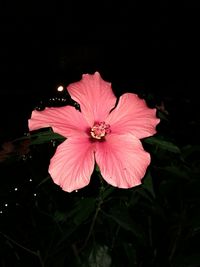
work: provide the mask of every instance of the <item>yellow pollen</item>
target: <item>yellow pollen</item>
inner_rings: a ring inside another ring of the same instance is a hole
[[[99,140],[106,136],[106,134],[110,133],[110,125],[105,123],[106,122],[97,122],[99,123],[95,123],[93,127],[91,129],[90,133],[93,138]]]

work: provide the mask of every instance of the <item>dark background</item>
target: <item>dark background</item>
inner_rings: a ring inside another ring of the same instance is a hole
[[[140,93],[154,94],[157,104],[163,99],[168,110],[181,121],[190,116],[195,116],[198,111],[198,92],[200,84],[199,69],[198,11],[183,5],[183,9],[174,10],[168,7],[167,3],[162,3],[154,9],[137,10],[129,6],[120,8],[116,14],[110,5],[105,9],[101,16],[106,19],[112,13],[116,19],[109,23],[73,23],[78,18],[83,19],[77,14],[71,17],[70,10],[66,15],[48,16],[11,16],[2,16],[0,24],[0,77],[1,81],[0,94],[1,136],[7,136],[19,135],[27,129],[27,120],[31,111],[41,99],[54,94],[57,85],[62,84],[66,86],[70,83],[79,80],[82,73],[92,73],[99,70],[104,79],[112,82],[115,92],[119,95],[124,92],[129,91]]]
[[[130,200],[130,212],[136,222],[148,232],[147,217],[152,219],[152,228],[153,244],[143,247],[142,238],[138,237],[139,245],[130,237],[131,246],[136,246],[138,263],[133,266],[186,266],[198,267],[198,263],[193,265],[182,265],[182,256],[186,255],[188,262],[200,261],[198,254],[200,217],[198,209],[199,203],[199,140],[200,128],[198,95],[200,83],[199,71],[200,53],[198,9],[188,6],[186,2],[176,9],[166,1],[162,1],[157,5],[152,3],[138,11],[135,7],[118,5],[117,13],[111,4],[99,4],[100,17],[95,8],[89,15],[82,11],[81,15],[74,10],[66,8],[61,11],[48,4],[52,15],[42,16],[46,9],[33,7],[23,15],[16,16],[15,7],[10,8],[7,17],[1,9],[0,36],[0,145],[21,136],[28,131],[27,122],[33,109],[43,102],[58,95],[56,88],[61,84],[65,86],[80,79],[83,73],[93,73],[98,70],[104,79],[111,82],[115,93],[118,96],[127,91],[137,93],[146,99],[150,106],[164,107],[169,122],[163,120],[158,127],[158,133],[184,151],[181,155],[164,150],[158,151],[150,146],[148,151],[152,152],[152,165],[151,169],[156,195],[152,202],[142,197],[146,190],[114,191],[114,197],[119,197],[119,203],[114,199],[102,208],[109,214],[121,208],[119,217],[116,221],[125,231],[119,237],[129,243],[129,230],[133,228],[126,218],[129,211],[120,201],[124,198]],[[20,161],[9,166],[1,162],[1,198],[2,224],[1,245],[3,253],[1,264],[14,264],[18,254],[20,258],[16,266],[25,266],[31,261],[30,266],[38,266],[38,258],[14,243],[13,240],[35,251],[41,248],[42,257],[46,252],[46,245],[52,240],[47,266],[56,266],[58,260],[63,258],[65,262],[70,262],[74,253],[70,242],[83,242],[88,231],[94,210],[83,216],[83,224],[79,216],[87,205],[79,201],[90,196],[92,201],[96,201],[97,189],[94,178],[91,186],[77,193],[67,194],[56,187],[51,180],[38,188],[38,184],[46,177],[49,161],[55,150],[55,146],[45,144],[41,149],[36,146],[31,153],[31,158],[23,157],[24,150],[20,147]],[[56,255],[51,257],[55,242],[59,243],[63,234],[67,233],[69,225],[65,215],[72,210],[74,203],[79,205],[74,216],[79,218],[80,224],[77,232],[64,240],[64,245]],[[109,227],[104,229],[100,216],[96,229],[98,239],[104,244],[104,240],[109,243],[109,237],[115,235],[116,225],[103,218]],[[134,251],[127,246],[123,249],[119,241],[113,253],[117,266],[124,266],[124,260],[129,258],[120,252]],[[178,263],[174,265],[167,265],[169,253]],[[191,239],[187,238],[187,233],[193,233]],[[52,228],[56,234],[51,240]],[[112,228],[106,239],[107,230]],[[63,230],[57,229],[57,222]],[[13,191],[16,186],[19,192]],[[176,237],[177,232],[182,237]],[[178,246],[173,248],[173,242]],[[41,13],[36,17],[34,13]],[[47,213],[42,215],[41,210]],[[128,262],[133,262],[132,257]],[[157,251],[155,255],[154,245]],[[185,147],[189,148],[189,153]],[[123,211],[126,216],[122,216]]]

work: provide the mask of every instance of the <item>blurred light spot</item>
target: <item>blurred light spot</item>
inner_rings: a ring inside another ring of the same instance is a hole
[[[62,90],[63,92],[64,88],[63,86],[59,86],[57,89],[57,91],[61,92]]]

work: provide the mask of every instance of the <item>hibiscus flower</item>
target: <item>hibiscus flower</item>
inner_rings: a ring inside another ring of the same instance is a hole
[[[85,73],[80,81],[70,84],[67,89],[72,99],[79,103],[81,112],[70,106],[46,108],[43,112],[34,110],[29,121],[29,127],[30,131],[45,127],[52,127],[53,131],[67,138],[64,142],[60,144],[50,162],[49,168],[49,172],[54,182],[63,188],[63,190],[70,192],[84,187],[88,185],[96,162],[100,170],[102,176],[110,185],[121,188],[130,188],[140,184],[150,162],[150,155],[143,148],[140,139],[151,136],[156,133],[156,125],[160,122],[156,115],[156,109],[152,109],[148,108],[144,100],[140,99],[136,94],[130,93],[126,93],[121,96],[116,107],[116,97],[112,91],[111,84],[103,80],[97,71],[93,75]]]

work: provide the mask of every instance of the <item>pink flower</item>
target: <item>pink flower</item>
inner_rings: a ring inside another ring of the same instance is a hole
[[[63,143],[58,146],[55,154],[50,162],[49,172],[54,182],[62,187],[62,189],[68,192],[82,188],[89,184],[91,175],[96,161],[104,179],[113,186],[121,188],[129,188],[141,184],[141,180],[144,176],[147,168],[150,163],[150,155],[143,148],[139,139],[151,136],[156,133],[156,125],[160,122],[156,115],[156,109],[152,109],[148,108],[144,100],[140,99],[136,94],[130,93],[126,93],[121,96],[116,107],[116,98],[111,88],[111,84],[103,80],[98,72],[92,75],[85,73],[80,81],[70,84],[67,89],[72,98],[80,104],[81,112],[70,106],[54,108],[47,108],[43,111],[38,111],[34,110],[29,121],[29,130],[35,130],[44,127],[52,127],[53,131],[67,138]]]

